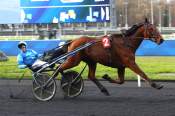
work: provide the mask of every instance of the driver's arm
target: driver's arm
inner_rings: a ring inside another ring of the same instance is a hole
[[[42,54],[38,54],[36,51],[32,50],[32,53],[38,58],[42,57]]]
[[[23,69],[27,67],[27,65],[25,65],[23,61],[23,58],[20,54],[17,56],[18,68]]]

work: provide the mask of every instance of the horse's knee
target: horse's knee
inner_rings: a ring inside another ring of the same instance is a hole
[[[120,81],[119,80],[118,84],[124,84],[124,80]]]
[[[96,79],[94,77],[88,77],[88,80],[89,78],[92,82],[93,81]]]

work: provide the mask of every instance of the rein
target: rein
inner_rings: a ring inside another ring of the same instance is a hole
[[[57,46],[57,48],[62,47],[62,46],[71,44],[73,41],[73,40],[70,41],[65,43],[65,44]],[[93,40],[94,43],[97,43],[103,41],[100,39],[98,40]],[[91,40],[90,42],[92,42]]]

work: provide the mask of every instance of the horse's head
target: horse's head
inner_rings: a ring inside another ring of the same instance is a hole
[[[158,30],[155,25],[154,25],[150,23],[149,23],[147,19],[145,19],[145,22],[143,24],[143,34],[145,39],[148,39],[160,45],[162,42],[163,44],[164,39],[163,41],[163,38]]]

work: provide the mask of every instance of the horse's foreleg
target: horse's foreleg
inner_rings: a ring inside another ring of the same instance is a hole
[[[88,64],[89,68],[88,78],[96,84],[97,86],[101,91],[102,92],[106,95],[109,96],[110,95],[106,88],[95,78],[96,64],[97,63],[93,64]]]
[[[138,66],[135,62],[130,61],[128,64],[128,67],[133,71],[139,75],[145,80],[154,88],[159,89],[163,88],[163,86],[155,83],[151,81],[148,77]]]
[[[105,78],[103,79],[107,80],[111,83],[122,84],[124,83],[124,77],[125,71],[125,67],[120,67],[122,68],[118,68],[118,79],[114,80],[106,74],[101,78]]]

